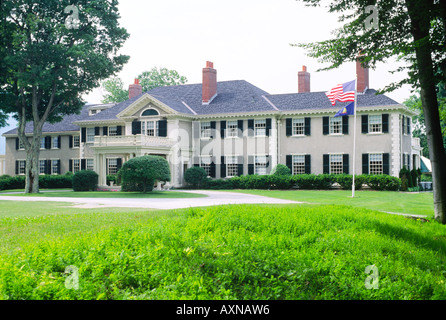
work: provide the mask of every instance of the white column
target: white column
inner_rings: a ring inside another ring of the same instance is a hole
[[[401,168],[400,164],[401,154],[400,146],[401,144],[401,135],[400,118],[398,113],[394,113],[390,115],[391,130],[392,138],[391,169],[390,173],[392,176],[399,177],[399,172]]]

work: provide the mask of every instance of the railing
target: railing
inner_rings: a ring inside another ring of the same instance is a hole
[[[95,138],[94,147],[107,147],[128,146],[132,146],[169,147],[173,146],[174,142],[170,139],[165,137],[159,137],[140,135],[132,135],[128,136],[96,136]]]

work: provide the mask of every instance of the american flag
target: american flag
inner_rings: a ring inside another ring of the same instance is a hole
[[[354,101],[355,99],[355,80],[342,84],[340,84],[336,86],[328,92],[326,92],[326,96],[330,99],[332,105],[334,106],[336,103],[336,101],[345,102]]]

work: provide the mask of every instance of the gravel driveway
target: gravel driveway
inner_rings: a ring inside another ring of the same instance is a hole
[[[155,198],[147,199],[129,198],[125,199],[119,198],[82,198],[60,197],[28,197],[6,196],[0,196],[0,200],[20,201],[51,202],[64,202],[73,203],[75,207],[82,208],[94,208],[117,207],[164,209],[174,209],[232,204],[297,204],[301,202],[278,199],[262,196],[252,195],[240,193],[200,190],[196,191],[184,191],[174,190],[178,192],[198,193],[208,196],[199,198],[163,198],[165,199]]]

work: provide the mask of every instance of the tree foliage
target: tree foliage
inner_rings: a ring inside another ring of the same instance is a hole
[[[133,158],[126,162],[124,164],[120,170],[119,174],[123,191],[140,191],[144,192],[152,191],[155,181],[170,181],[170,169],[169,164],[166,159],[156,156],[147,155],[145,156]]]
[[[69,0],[47,0],[43,1],[27,0],[0,1],[0,36],[2,40],[0,74],[0,110],[5,113],[11,113],[18,121],[18,135],[25,148],[27,156],[26,172],[27,182],[26,192],[38,192],[38,162],[42,129],[45,122],[53,123],[60,121],[68,114],[78,113],[84,104],[81,95],[99,86],[101,81],[117,73],[128,60],[129,56],[119,55],[117,52],[129,35],[126,30],[120,27],[118,21],[119,17],[117,0],[77,0],[74,7]],[[29,141],[25,135],[25,128],[28,121],[33,123],[33,135]]]
[[[137,77],[139,80],[144,92],[145,92],[158,87],[180,85],[187,83],[187,78],[180,75],[177,71],[164,68],[158,68],[154,67],[149,71],[144,71]],[[124,88],[123,80],[119,78],[112,78],[103,82],[102,87],[106,92],[104,96],[103,103],[115,103],[122,102],[128,99],[129,94],[128,89]]]

